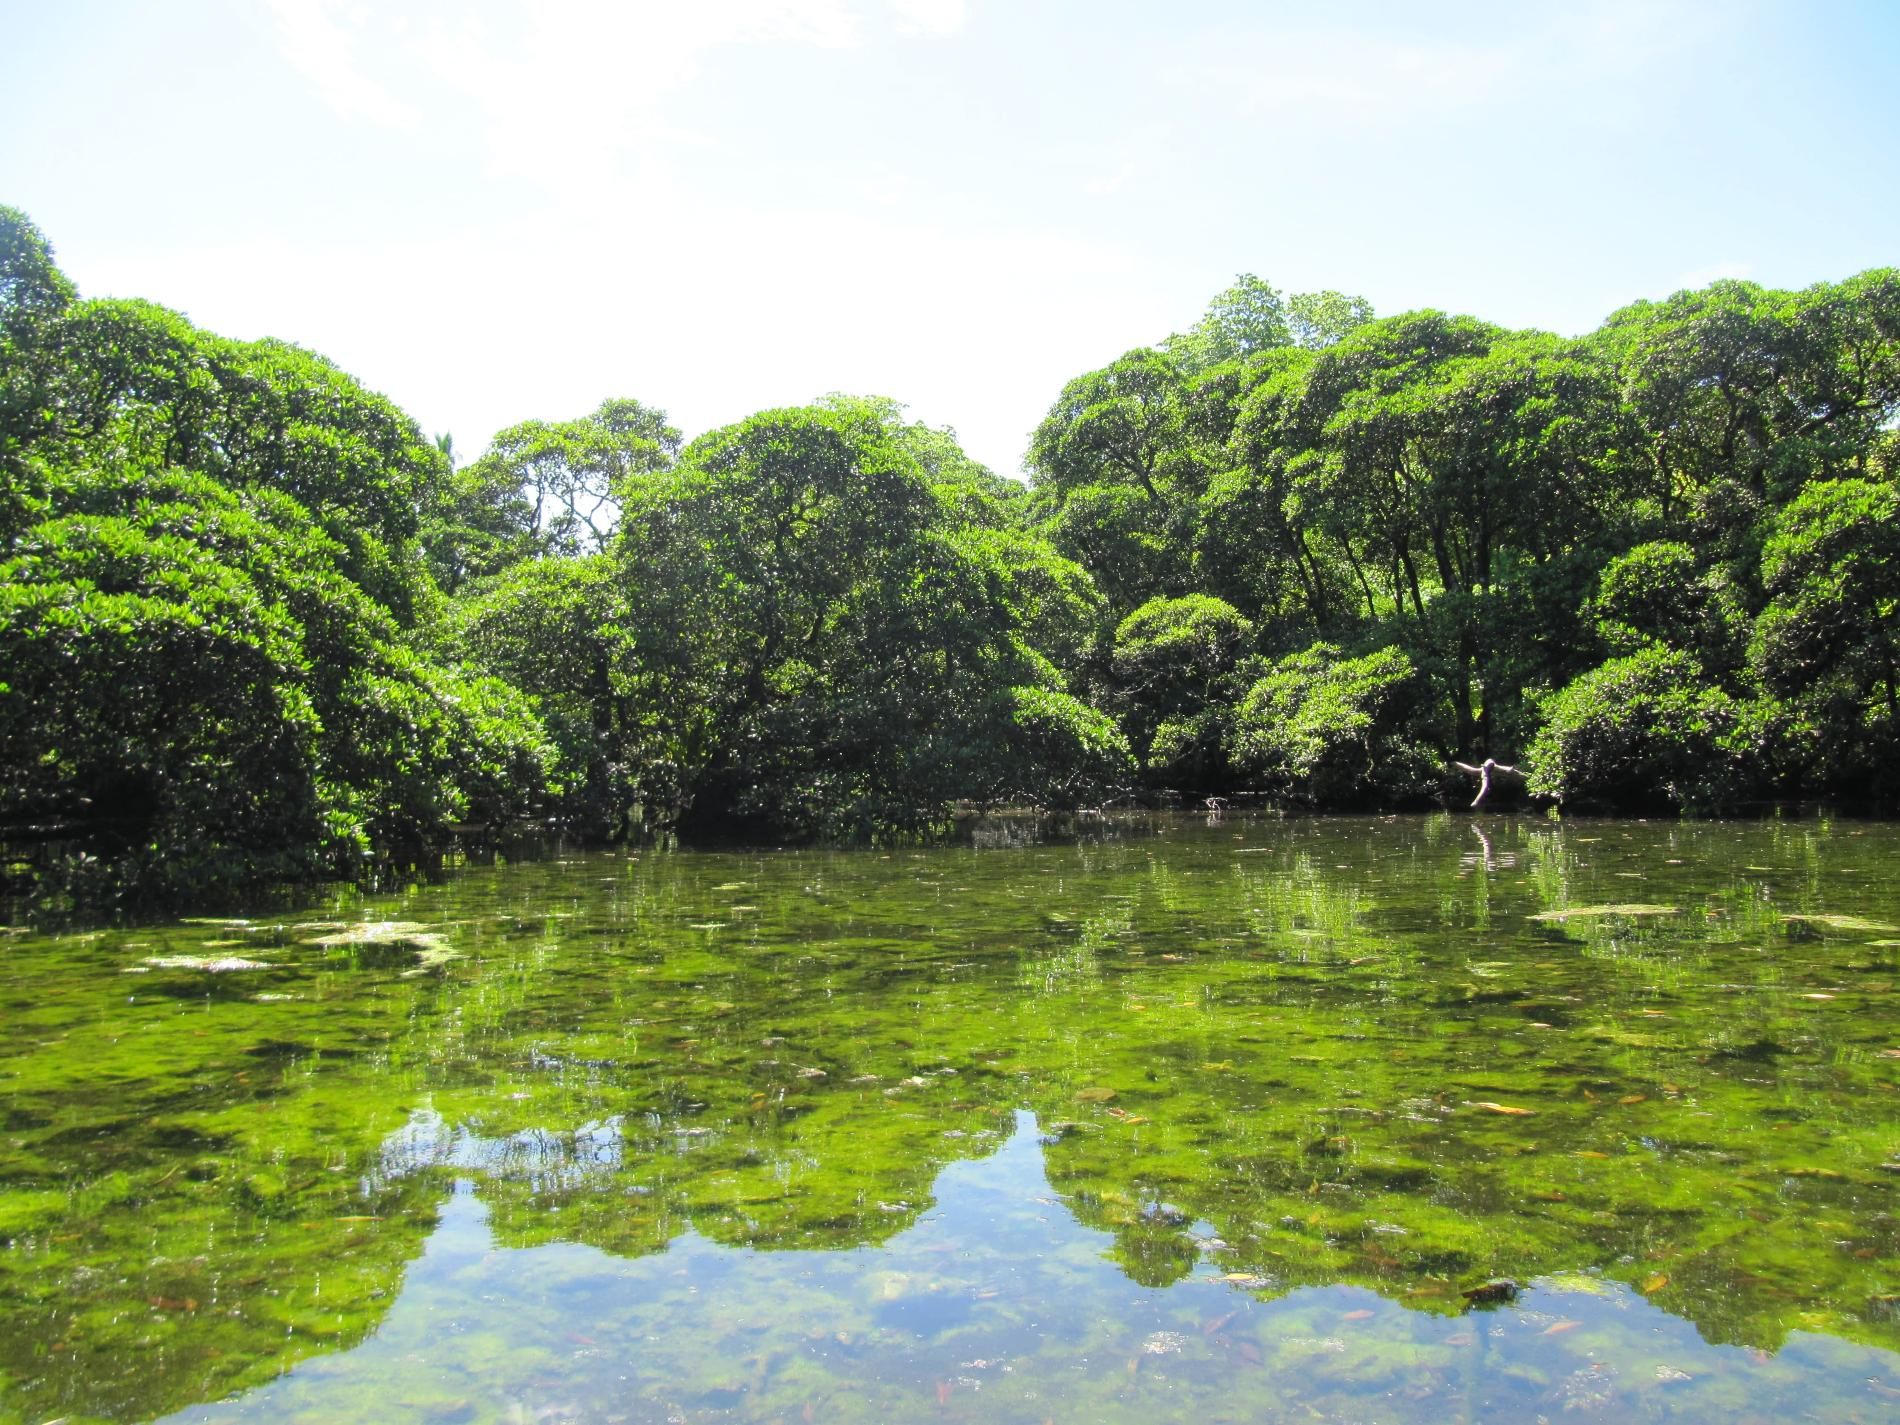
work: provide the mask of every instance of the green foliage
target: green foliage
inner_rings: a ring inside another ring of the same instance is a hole
[[[1288,334],[1293,344],[1301,348],[1318,349],[1333,345],[1375,318],[1373,308],[1365,298],[1329,290],[1316,293],[1293,294],[1287,301],[1286,311]]]
[[[1772,705],[1740,700],[1712,682],[1692,652],[1652,644],[1589,672],[1550,698],[1544,708],[1546,722],[1529,750],[1531,789],[1571,806],[1626,810],[1681,808],[1709,811],[1732,809],[1761,794],[1770,784],[1776,712]]]
[[[75,299],[74,287],[53,261],[53,250],[30,219],[17,209],[0,204],[0,340],[15,341],[29,335],[33,327],[59,315]]]
[[[633,659],[628,595],[610,555],[547,557],[518,564],[456,604],[445,640],[450,654],[529,696],[558,753],[566,792],[555,809],[563,825],[595,839],[627,834],[639,824],[639,766],[651,749],[643,742],[657,713],[647,702],[650,691]]]
[[[1247,693],[1236,712],[1236,764],[1254,780],[1283,797],[1326,806],[1399,805],[1428,797],[1441,781],[1440,761],[1433,751],[1432,710],[1425,687],[1409,657],[1390,646],[1356,658],[1347,658],[1338,647],[1322,643],[1280,659]]]
[[[17,353],[16,379],[37,394],[37,403],[9,410],[9,443],[43,469],[111,468],[130,463],[194,470],[234,489],[265,488],[292,496],[341,548],[340,565],[361,588],[407,623],[413,620],[429,598],[413,544],[421,508],[445,473],[446,460],[405,414],[318,356],[280,341],[234,342],[200,331],[176,313],[140,300],[76,301],[37,327]]]
[[[1213,298],[1202,318],[1188,333],[1170,336],[1163,348],[1187,370],[1196,371],[1289,344],[1291,335],[1286,301],[1279,291],[1253,274],[1238,274],[1234,284]]]
[[[1891,802],[1900,792],[1900,492],[1893,485],[1857,479],[1813,483],[1777,515],[1763,555],[1762,576],[1767,603],[1756,624],[1753,662],[1766,686],[1801,707],[1818,738],[1809,776],[1818,787],[1853,800]]]
[[[433,580],[444,593],[456,595],[473,581],[496,575],[534,557],[538,549],[534,526],[534,508],[519,480],[519,472],[498,461],[482,460],[452,471],[437,489],[434,505],[421,534],[422,553]]]
[[[1704,570],[1693,548],[1677,540],[1642,543],[1611,561],[1602,570],[1598,592],[1583,611],[1607,648],[1615,655],[1631,655],[1652,642],[1695,654],[1712,672],[1729,673],[1740,667],[1747,639],[1748,618],[1741,594],[1721,570]]]
[[[0,569],[0,825],[33,826],[57,838],[95,837],[113,853],[98,888],[165,896],[220,879],[267,873],[349,870],[370,849],[437,845],[451,822],[503,820],[529,806],[546,779],[542,737],[520,696],[498,683],[460,678],[424,662],[404,645],[398,623],[341,573],[342,548],[316,531],[303,507],[275,492],[234,492],[201,475],[138,468],[73,474],[57,495],[60,512],[25,531]]]
[[[1072,648],[1090,606],[1073,568],[1036,541],[958,526],[972,482],[942,478],[950,457],[942,443],[900,423],[892,403],[831,398],[817,406],[766,413],[693,442],[675,469],[631,486],[615,555],[623,580],[641,590],[631,621],[634,660],[651,682],[652,734],[642,765],[645,804],[700,826],[740,823],[796,834],[862,834],[932,825],[960,795],[1007,796],[997,771],[1019,765],[1000,755],[1017,727],[1015,689],[1057,679],[1047,660],[1022,641],[1028,630],[1061,631]],[[1032,796],[1071,775],[1060,767],[1036,771],[1017,790]],[[1084,726],[1083,749],[1100,740]]]
[[[1194,787],[1224,784],[1226,776],[1227,710],[1237,694],[1237,669],[1253,641],[1254,625],[1229,604],[1205,594],[1153,599],[1126,617],[1116,629],[1111,660],[1115,697],[1133,746],[1142,752],[1147,771],[1156,782],[1183,781]]]
[[[1202,318],[1187,333],[1171,335],[1162,348],[1188,372],[1197,373],[1222,364],[1249,359],[1288,345],[1316,349],[1333,345],[1373,318],[1372,306],[1364,298],[1331,291],[1285,295],[1253,274],[1238,274],[1235,283],[1212,299]]]
[[[8,576],[0,634],[0,833],[80,835],[106,884],[164,888],[268,867],[335,870],[372,851],[441,845],[457,825],[537,816],[592,839],[670,828],[871,837],[940,827],[958,800],[1078,805],[1137,784],[1359,805],[1426,798],[1451,757],[1530,761],[1543,789],[1574,804],[1736,806],[1768,793],[1817,794],[1888,809],[1900,802],[1895,477],[1900,474],[1900,273],[1885,269],[1791,293],[1731,281],[1630,307],[1576,341],[1426,310],[1376,320],[1364,300],[1333,292],[1288,295],[1244,274],[1187,331],[1068,381],[1030,441],[1031,488],[995,475],[890,398],[833,395],[683,442],[659,409],[612,399],[581,419],[512,425],[472,464],[321,357],[281,341],[231,342],[147,301],[80,299],[25,216],[0,208],[0,562]]]
[[[498,432],[480,461],[455,474],[425,533],[425,549],[439,584],[452,593],[467,579],[494,573],[534,554],[570,555],[602,551],[611,536],[626,485],[670,467],[679,452],[681,434],[667,423],[665,413],[630,399],[609,399],[589,416],[558,423],[530,420]]]
[[[1004,690],[999,743],[992,769],[982,775],[982,789],[991,803],[1021,800],[1040,806],[1067,809],[1101,799],[1107,793],[1122,787],[1135,768],[1129,743],[1113,719],[1079,699],[1056,688],[1030,685]]]

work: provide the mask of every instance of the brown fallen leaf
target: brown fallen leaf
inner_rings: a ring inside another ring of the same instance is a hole
[[[1666,1274],[1657,1273],[1652,1275],[1643,1282],[1640,1288],[1643,1295],[1651,1295],[1660,1290],[1667,1285],[1670,1279]]]
[[[1502,1115],[1513,1116],[1533,1116],[1537,1110],[1520,1107],[1506,1105],[1490,1101],[1474,1101],[1469,1106]]]

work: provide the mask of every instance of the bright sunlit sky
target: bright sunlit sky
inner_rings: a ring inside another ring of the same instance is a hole
[[[1029,432],[1067,378],[1188,325],[1238,271],[1293,291],[1332,288],[1368,295],[1381,313],[1434,305],[1516,325],[1579,333],[1625,302],[1730,275],[1791,287],[1900,261],[1900,0],[1865,3],[1270,4],[1072,0],[723,0],[719,3],[405,3],[401,0],[6,0],[0,52],[0,200],[29,212],[85,295],[148,296],[232,337],[281,336],[322,352],[474,455],[505,424],[583,414],[608,395],[661,405],[688,434],[833,390],[895,396],[1001,472],[1015,473]]]

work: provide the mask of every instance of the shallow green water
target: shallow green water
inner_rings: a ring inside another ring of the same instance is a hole
[[[900,852],[605,856],[464,872],[444,885],[215,922],[0,940],[0,1420],[387,1421],[1893,1421],[1900,1399],[1900,827],[1846,824],[1700,825],[1436,819],[1227,820],[1109,830],[1096,842]],[[1518,1284],[1512,1300],[1466,1296],[1493,1277]]]

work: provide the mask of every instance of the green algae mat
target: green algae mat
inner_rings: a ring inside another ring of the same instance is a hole
[[[601,854],[474,869],[398,894],[265,903],[229,917],[0,935],[0,1421],[624,1422],[811,1421],[1895,1421],[1900,1400],[1900,827],[1844,823],[1694,825],[1459,818],[1269,820],[1230,816],[1107,825],[1065,842],[999,823],[960,847],[921,851]]]

